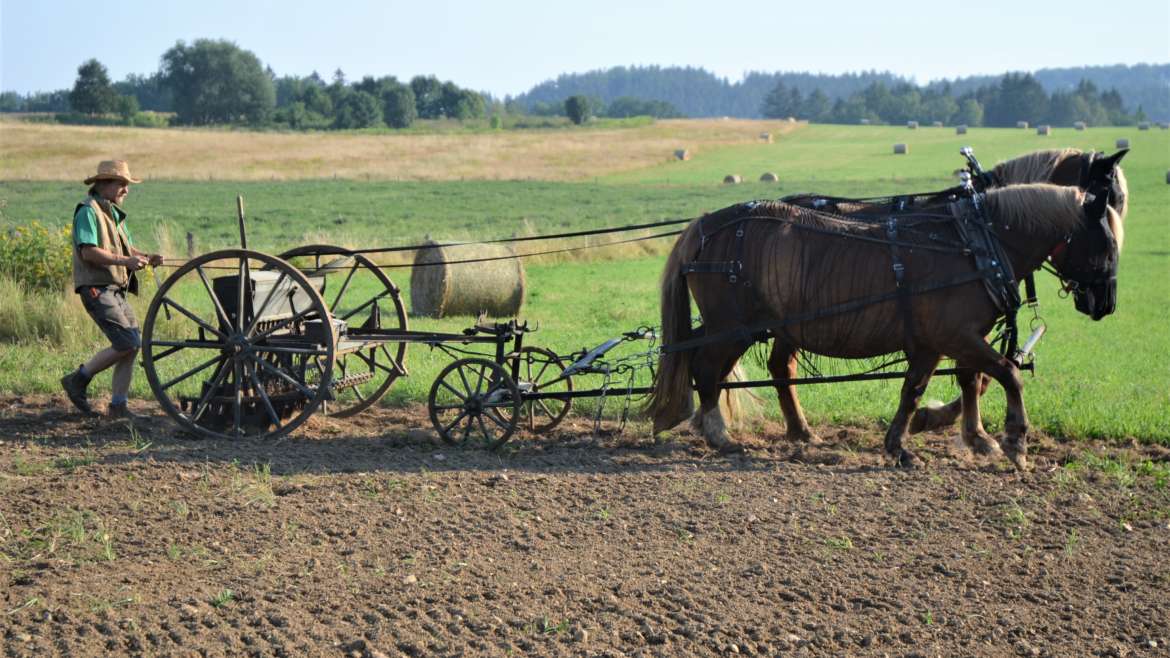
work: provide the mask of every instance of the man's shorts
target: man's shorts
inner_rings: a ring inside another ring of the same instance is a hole
[[[141,333],[135,313],[125,297],[125,291],[116,286],[97,287],[85,286],[78,290],[85,308],[90,316],[109,339],[113,348],[118,351],[137,349],[141,346]]]

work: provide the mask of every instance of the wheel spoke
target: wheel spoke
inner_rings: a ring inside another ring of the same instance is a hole
[[[204,370],[212,364],[224,359],[224,355],[218,354],[199,365],[198,365],[179,376],[174,378],[161,386],[164,391],[179,383]]]
[[[340,300],[347,288],[358,267],[359,264],[355,262],[355,264],[348,274],[329,309],[331,314],[334,312]]]
[[[227,336],[218,329],[212,326],[178,303],[172,300],[168,297],[164,297],[162,303],[173,308],[193,321],[198,325],[208,331],[214,334],[223,340],[227,341]]]
[[[152,341],[152,345],[166,347],[188,348],[211,349],[218,349],[220,350],[224,348],[224,343],[207,341],[201,341],[190,339],[180,341],[170,340],[156,340]]]
[[[481,366],[477,371],[477,382],[475,388],[475,394],[477,395],[481,394],[482,387],[484,383],[485,379],[485,374],[487,370],[487,366]]]
[[[269,397],[260,382],[256,374],[256,369],[253,367],[250,372],[250,378],[257,393],[262,400],[271,420],[275,428],[279,428],[280,424],[280,419],[273,406]]]
[[[456,369],[461,380],[468,395],[472,395],[472,388],[464,372],[464,366],[461,366]],[[461,396],[462,399],[466,400],[467,397]]]
[[[551,420],[556,418],[558,414],[555,413],[549,409],[546,405],[544,400],[540,399],[533,401],[538,405],[541,407],[541,408],[550,419]]]
[[[488,431],[487,426],[483,419],[483,414],[476,416],[477,421],[483,436],[484,442],[487,443],[491,443],[494,435]]]
[[[173,354],[178,352],[185,348],[182,346],[173,346],[157,354],[152,354],[152,360],[156,363],[168,357]]]
[[[213,379],[211,384],[193,411],[192,421],[196,423],[206,410],[209,403],[214,394],[222,383],[229,369],[228,367],[231,361],[225,358],[219,370]]]
[[[230,328],[232,324],[218,297],[214,292],[211,284],[201,265],[195,267],[205,289],[212,301],[222,326]]]
[[[467,397],[450,385],[444,380],[440,381],[440,385],[446,388],[458,398],[465,403],[467,401]]]
[[[485,415],[497,425],[506,431],[510,427],[510,423],[504,419],[493,409],[485,409]]]
[[[467,416],[467,412],[464,410],[459,413],[452,422],[447,425],[443,428],[442,434],[450,436],[450,431],[462,420]]]
[[[375,303],[387,295],[390,291],[384,291],[379,293],[356,308],[348,312],[339,319],[347,320],[371,304]]]
[[[233,358],[233,372],[234,384],[233,407],[233,433],[238,436],[242,434],[242,365],[239,360]]]

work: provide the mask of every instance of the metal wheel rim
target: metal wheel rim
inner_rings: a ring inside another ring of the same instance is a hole
[[[486,447],[497,449],[505,443],[516,430],[520,404],[520,392],[514,381],[499,364],[483,358],[465,358],[449,363],[436,377],[428,397],[428,410],[433,426],[445,442],[456,445],[469,443],[475,437]],[[481,395],[484,408],[473,397]],[[456,399],[445,397],[454,394]]]
[[[331,245],[309,245],[292,249],[280,254],[281,259],[315,255],[351,256],[363,267],[372,272],[390,294],[386,297],[393,302],[399,328],[404,331],[408,329],[407,313],[402,298],[401,291],[383,271],[363,254],[356,254],[342,247]],[[354,391],[359,400],[343,406],[335,400],[322,405],[324,413],[333,417],[344,418],[353,416],[367,409],[382,399],[401,375],[386,373],[384,380],[375,390],[363,396]],[[368,361],[357,353],[337,355],[335,369],[344,377],[350,363],[357,362],[359,368],[365,365],[374,370],[380,365],[377,354],[381,349],[386,357],[404,368],[407,349],[407,342],[398,342],[395,354],[389,354],[384,344],[371,348]],[[332,313],[340,299],[340,295],[328,310]]]
[[[245,432],[238,422],[243,403],[237,391],[233,413],[237,414],[232,433],[221,432],[200,424],[197,418],[190,416],[178,406],[167,391],[174,381],[164,383],[160,378],[155,361],[161,357],[154,350],[161,345],[154,337],[156,322],[164,303],[172,307],[177,303],[168,299],[167,294],[188,274],[196,271],[208,286],[202,266],[216,261],[237,260],[241,272],[252,270],[249,261],[259,261],[288,277],[308,295],[313,313],[324,319],[324,326],[329,328],[330,337],[317,351],[322,362],[323,376],[322,381],[331,381],[336,340],[324,302],[301,272],[290,264],[276,257],[260,252],[241,249],[228,249],[205,254],[189,261],[174,272],[161,285],[150,305],[143,325],[142,354],[143,369],[156,399],[165,412],[183,428],[208,437],[233,440],[240,439],[273,438],[289,434],[306,421],[329,395],[329,386],[318,386],[301,410],[286,422],[273,422],[274,429],[252,433]],[[249,362],[253,365],[252,374],[256,374],[259,359],[251,357],[251,352],[229,356],[224,355],[228,344],[225,340],[221,349],[221,363],[213,380],[226,380],[228,363],[237,381],[242,378],[242,367]],[[223,311],[208,288],[207,292],[219,312]],[[193,415],[198,416],[207,411],[197,409]],[[273,347],[256,351],[272,353]],[[271,420],[271,402],[267,401]],[[220,318],[210,318],[218,322]]]
[[[530,432],[538,434],[550,431],[559,425],[571,410],[572,399],[523,400],[525,390],[521,395],[520,415],[518,423],[520,427]],[[539,355],[547,360],[540,370],[535,373],[536,380],[549,374],[552,380],[564,370],[564,363],[555,353],[548,349],[534,346],[525,346],[514,358],[520,360],[517,386],[528,383],[538,384],[530,381],[534,377],[531,369],[532,355]],[[566,392],[573,392],[572,378],[556,381],[555,386],[564,386]],[[535,422],[537,415],[533,412],[539,410],[548,420],[540,425]],[[541,386],[535,385],[531,392],[547,392]],[[560,410],[554,413],[554,408],[550,405],[561,405]]]

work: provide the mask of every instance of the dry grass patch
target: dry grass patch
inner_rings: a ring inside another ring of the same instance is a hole
[[[0,180],[82,180],[99,160],[114,157],[129,159],[135,175],[150,179],[279,180],[338,178],[380,180],[578,180],[657,165],[672,160],[675,149],[685,148],[694,153],[731,144],[755,144],[762,130],[778,135],[800,128],[800,124],[771,121],[731,120],[663,120],[647,126],[612,129],[593,128],[453,134],[282,133],[237,131],[221,129],[152,129],[38,124],[9,120],[0,121]]]

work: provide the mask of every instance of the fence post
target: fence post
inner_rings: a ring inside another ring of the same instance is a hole
[[[192,232],[188,231],[186,235],[187,259],[192,259],[195,255],[195,237]]]

